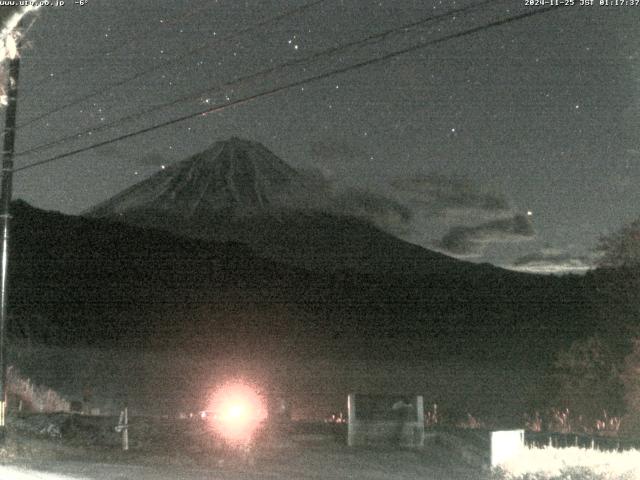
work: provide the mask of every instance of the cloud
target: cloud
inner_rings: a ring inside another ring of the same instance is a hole
[[[489,244],[526,241],[534,238],[535,233],[529,217],[518,213],[503,193],[480,186],[469,177],[434,173],[423,173],[392,180],[393,195],[411,210],[411,228],[405,238],[416,243],[438,249],[448,254],[463,257],[478,257],[482,255]],[[444,227],[440,240],[433,240],[434,232],[442,232]]]
[[[434,174],[397,178],[392,183],[393,190],[386,193],[376,193],[366,190],[346,188],[326,179],[322,172],[314,171],[309,177],[316,180],[320,193],[310,208],[319,208],[334,214],[356,217],[367,221],[381,229],[402,239],[429,248],[435,248],[455,256],[476,257],[481,255],[490,243],[517,242],[533,238],[535,234],[529,217],[515,212],[505,195],[478,187],[469,178]]]
[[[298,205],[308,209],[324,211],[335,215],[355,217],[366,221],[389,233],[400,236],[408,230],[411,219],[411,209],[401,202],[388,196],[360,188],[348,187],[328,178],[327,173],[317,168],[308,168],[299,171],[305,179],[306,186],[304,197],[300,199]]]
[[[397,178],[391,183],[397,196],[414,207],[421,210],[422,214],[460,220],[473,216],[475,221],[479,219],[489,220],[512,215],[512,208],[504,195],[479,188],[469,178],[432,173],[430,174],[419,174],[411,177]]]
[[[340,192],[336,193],[333,199],[331,208],[334,213],[351,216],[366,220],[380,228],[391,233],[400,235],[408,230],[412,216],[410,209],[401,203],[383,195],[376,194],[366,190],[348,189]]]
[[[505,268],[532,273],[582,273],[594,267],[593,259],[585,256],[577,256],[565,251],[554,249],[544,249],[538,252],[533,252],[518,258],[509,265],[505,265]]]
[[[319,168],[315,167],[308,167],[306,168],[299,168],[298,171],[301,175],[301,176],[305,178],[306,182],[318,189],[325,189],[332,188],[331,185],[332,182],[328,179],[328,174],[323,170]]]
[[[453,226],[435,246],[451,254],[461,256],[480,256],[488,244],[493,243],[511,242],[529,240],[536,236],[533,227],[528,217],[519,213],[511,217],[498,219],[473,226]]]

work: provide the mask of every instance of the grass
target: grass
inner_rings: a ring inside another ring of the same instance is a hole
[[[39,412],[48,412],[69,411],[70,405],[69,401],[61,396],[58,392],[44,386],[35,384],[32,380],[23,376],[17,368],[10,366],[7,370],[7,375],[8,393],[14,397],[21,405],[21,408]]]

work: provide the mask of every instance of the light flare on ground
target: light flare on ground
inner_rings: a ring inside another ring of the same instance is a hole
[[[223,385],[214,393],[208,410],[213,413],[211,420],[219,434],[232,443],[245,443],[251,440],[256,430],[267,417],[267,408],[264,400],[256,388],[243,382],[232,382]]]

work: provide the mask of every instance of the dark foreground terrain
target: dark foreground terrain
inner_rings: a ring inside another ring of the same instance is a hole
[[[75,478],[98,479],[246,479],[271,478],[294,479],[399,479],[436,478],[445,480],[487,478],[482,449],[469,440],[469,434],[432,436],[424,449],[412,451],[383,447],[351,449],[347,447],[340,432],[327,425],[317,424],[310,428],[264,429],[249,453],[225,446],[198,420],[131,419],[131,451],[120,451],[119,436],[112,428],[118,419],[110,417],[92,417],[64,414],[11,417],[9,442],[2,452],[1,478],[22,479],[54,479]]]

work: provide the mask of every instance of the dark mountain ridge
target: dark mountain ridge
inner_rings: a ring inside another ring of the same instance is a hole
[[[35,209],[20,201],[14,204],[11,267],[11,334],[50,344],[113,346],[145,348],[225,349],[246,351],[271,349],[308,355],[347,352],[364,358],[406,356],[437,358],[466,357],[521,362],[546,359],[560,347],[592,330],[589,277],[561,277],[539,276],[501,270],[494,267],[454,261],[446,268],[429,270],[415,275],[366,272],[355,270],[313,271],[256,256],[246,245],[177,237],[160,230],[138,228],[104,220],[69,216]]]

